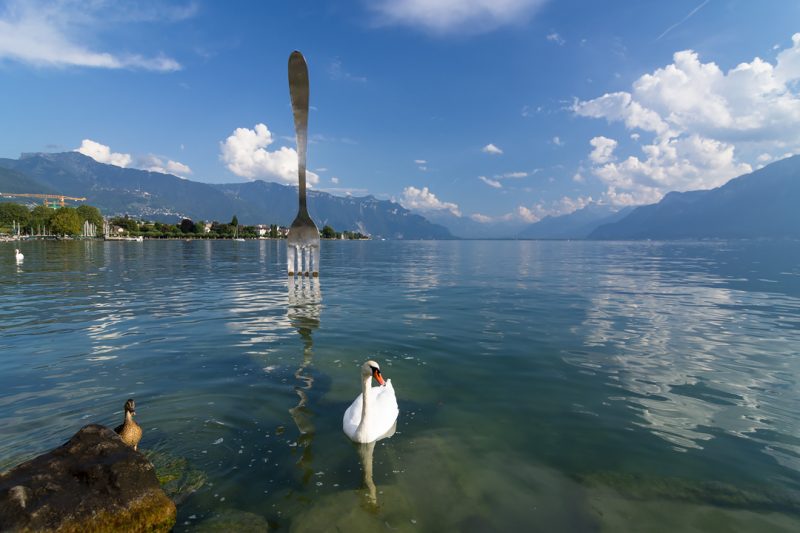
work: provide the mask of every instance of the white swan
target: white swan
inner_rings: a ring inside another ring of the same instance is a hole
[[[15,249],[15,258],[17,263],[21,263],[24,259],[24,255],[21,253],[19,249]]]
[[[378,363],[370,360],[361,366],[362,392],[345,411],[343,419],[343,430],[351,440],[361,443],[367,443],[375,441],[387,434],[393,429],[399,412],[394,390],[390,380],[383,381]],[[371,387],[371,381],[373,377],[379,382],[380,387]]]

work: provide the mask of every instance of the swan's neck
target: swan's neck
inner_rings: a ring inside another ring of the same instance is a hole
[[[357,430],[357,434],[361,434],[362,431],[366,431],[367,421],[370,406],[369,395],[369,388],[370,390],[372,376],[368,374],[362,383],[362,415]]]

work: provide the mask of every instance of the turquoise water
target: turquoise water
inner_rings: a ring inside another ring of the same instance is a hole
[[[643,242],[639,243],[501,241],[434,242],[323,242],[321,279],[287,281],[284,245],[276,241],[148,242],[24,242],[25,263],[14,265],[12,244],[0,244],[0,470],[61,444],[85,423],[119,424],[125,399],[135,397],[138,421],[146,431],[139,448],[186,462],[198,490],[181,492],[176,531],[197,530],[225,523],[252,530],[265,523],[284,531],[621,531],[798,531],[800,526],[800,242],[790,241]],[[341,431],[341,415],[359,391],[359,365],[371,357],[395,386],[401,411],[396,434],[368,450],[353,445]]]

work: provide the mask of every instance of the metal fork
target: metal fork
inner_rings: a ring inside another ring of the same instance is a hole
[[[308,213],[306,199],[306,156],[308,127],[309,89],[308,69],[303,55],[297,50],[290,55],[288,66],[289,87],[297,141],[299,192],[299,208],[298,213],[291,226],[287,238],[287,268],[289,277],[295,274],[308,276],[311,274],[315,277],[319,275],[320,245],[320,235],[318,229]]]

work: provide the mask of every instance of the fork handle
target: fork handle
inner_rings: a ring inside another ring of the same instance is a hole
[[[306,159],[309,101],[309,82],[307,64],[302,54],[298,51],[293,51],[290,56],[288,64],[288,73],[289,87],[295,126],[298,158],[299,198],[300,210],[307,211],[306,196]]]

